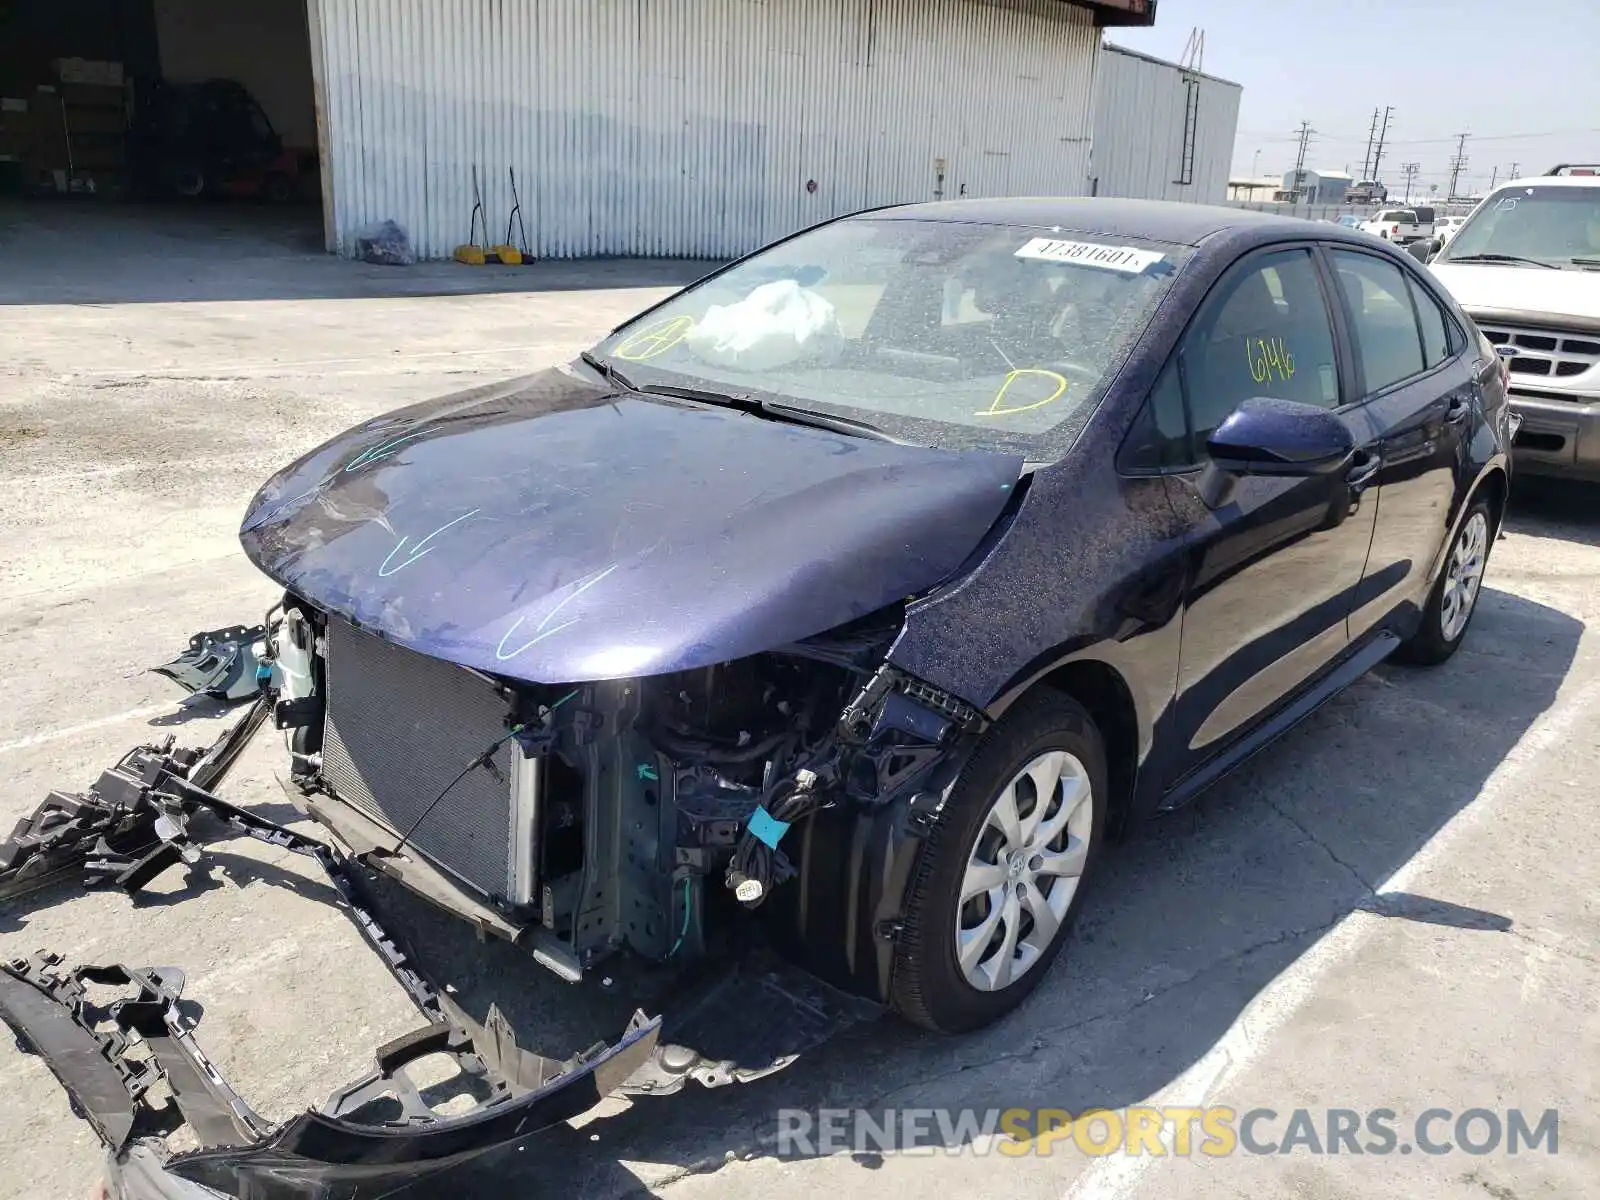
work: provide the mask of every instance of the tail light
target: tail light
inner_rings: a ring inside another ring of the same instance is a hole
[[[1394,234],[1398,234],[1400,231],[1400,227],[1398,224],[1393,226],[1391,232]]]

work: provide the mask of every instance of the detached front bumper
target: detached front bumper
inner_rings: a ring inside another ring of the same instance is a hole
[[[171,741],[130,751],[85,794],[54,793],[0,845],[0,900],[23,895],[75,872],[135,893],[164,870],[202,858],[189,833],[189,820],[205,815],[261,841],[317,860],[345,912],[420,1012],[423,1028],[376,1049],[371,1073],[334,1093],[322,1106],[278,1125],[256,1114],[206,1057],[181,998],[184,976],[176,967],[69,966],[50,953],[0,964],[0,1021],[14,1032],[19,1048],[43,1059],[108,1150],[106,1188],[113,1200],[211,1200],[217,1196],[267,1200],[357,1200],[387,1196],[406,1185],[580,1115],[611,1094],[666,1096],[693,1082],[710,1088],[762,1078],[849,1025],[876,1016],[881,1007],[842,994],[799,970],[769,963],[763,954],[738,956],[726,973],[699,976],[669,999],[670,1023],[637,1009],[619,1038],[560,1061],[520,1048],[512,1026],[494,1004],[480,1024],[426,977],[378,916],[361,857],[221,800],[210,791],[262,721],[263,699],[205,752],[173,750]],[[412,1081],[407,1067],[443,1056],[457,1068],[447,1096]],[[186,1126],[201,1149],[170,1155],[162,1138]]]
[[[121,1200],[192,1200],[219,1195],[265,1200],[349,1200],[386,1195],[411,1182],[579,1115],[636,1075],[666,1091],[673,1082],[656,1062],[661,1020],[637,1011],[620,1038],[559,1062],[518,1047],[514,1032],[496,1007],[480,1025],[424,976],[378,919],[359,866],[334,847],[240,809],[204,790],[195,780],[215,781],[259,722],[260,704],[203,756],[150,746],[131,752],[86,795],[53,794],[0,848],[0,895],[17,895],[80,868],[134,892],[166,866],[199,858],[187,835],[187,819],[204,812],[251,836],[317,860],[354,924],[419,1010],[424,1027],[377,1049],[372,1072],[332,1095],[322,1106],[279,1125],[263,1119],[229,1086],[195,1039],[195,1022],[180,1003],[184,974],[173,967],[64,966],[59,956],[45,954],[0,964],[0,1020],[14,1032],[19,1049],[41,1057],[67,1092],[74,1111],[90,1123],[109,1153],[107,1190]],[[448,1112],[437,1110],[407,1074],[407,1066],[442,1055],[458,1072]],[[168,1157],[160,1138],[187,1125],[202,1149]],[[453,1103],[464,1094],[472,1105],[464,1112]]]
[[[655,1045],[660,1021],[637,1018],[616,1044],[592,1051],[534,1088],[519,1087],[478,1054],[477,1038],[451,1021],[441,1021],[379,1049],[373,1074],[334,1095],[323,1108],[276,1126],[264,1121],[231,1089],[197,1044],[179,1002],[183,976],[170,968],[89,967],[65,970],[50,956],[0,965],[0,1015],[24,1049],[41,1056],[67,1091],[73,1108],[88,1120],[110,1152],[106,1185],[111,1196],[133,1200],[224,1196],[333,1198],[382,1195],[439,1170],[581,1114],[645,1063]],[[453,1056],[486,1097],[475,1110],[456,1118],[439,1118],[405,1076],[405,1065],[436,1053]],[[150,1138],[181,1124],[188,1123],[205,1149],[165,1159]],[[128,995],[103,1009],[87,1000],[86,984],[128,988]],[[155,1081],[164,1080],[172,1099],[159,1107],[148,1099]],[[387,1120],[362,1120],[360,1114],[382,1106],[399,1110]]]
[[[431,1023],[376,1050],[374,1071],[333,1095],[324,1105],[277,1126],[264,1120],[228,1085],[194,1038],[194,1023],[179,1004],[184,975],[173,968],[66,967],[50,955],[0,964],[0,1019],[14,1031],[20,1049],[41,1056],[67,1092],[73,1110],[89,1122],[108,1150],[107,1190],[117,1200],[193,1200],[220,1196],[336,1200],[375,1197],[579,1115],[647,1066],[657,1044],[661,1021],[638,1012],[619,1040],[560,1063],[518,1049],[508,1027],[479,1027],[421,979],[365,909],[352,905],[353,916]],[[405,1074],[407,1065],[438,1054],[453,1058],[477,1106],[458,1116],[439,1115]],[[189,1125],[203,1149],[167,1158],[156,1138]],[[117,988],[121,997],[102,1006],[88,998],[91,984]],[[335,861],[329,876],[346,895],[351,879]],[[170,1095],[159,1103],[152,1096],[159,1082]]]

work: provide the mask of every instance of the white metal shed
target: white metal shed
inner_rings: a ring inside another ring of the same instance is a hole
[[[323,161],[325,220],[330,248],[349,253],[362,226],[390,217],[407,226],[421,256],[445,256],[468,236],[475,166],[479,172],[491,242],[503,239],[512,205],[509,172],[515,170],[531,249],[540,257],[615,255],[730,257],[825,217],[877,204],[969,195],[1087,193],[1100,25],[1153,21],[1153,0],[369,0],[308,0]]]
[[[1219,203],[1226,199],[1242,89],[1240,85],[1109,44],[1100,56],[1094,128],[1093,189],[1097,195]]]

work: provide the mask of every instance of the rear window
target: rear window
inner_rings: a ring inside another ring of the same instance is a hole
[[[1417,214],[1410,210],[1390,210],[1381,213],[1377,219],[1383,222],[1417,223]]]

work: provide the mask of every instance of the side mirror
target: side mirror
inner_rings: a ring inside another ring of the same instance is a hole
[[[1313,476],[1335,469],[1347,460],[1355,449],[1354,438],[1342,419],[1329,410],[1294,401],[1271,398],[1256,398],[1244,401],[1207,439],[1207,451],[1214,466],[1233,475]]]

